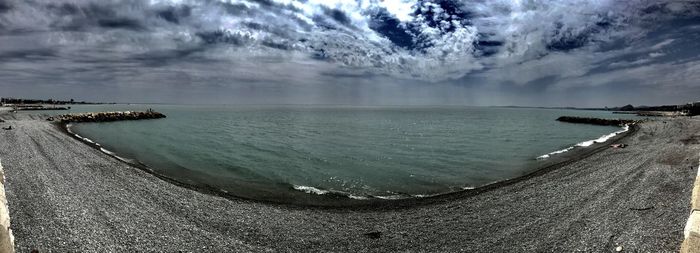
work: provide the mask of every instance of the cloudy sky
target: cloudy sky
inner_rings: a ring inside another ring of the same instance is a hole
[[[0,96],[127,102],[258,104],[280,103],[323,104],[418,104],[584,106],[679,103],[700,100],[700,1],[641,0],[330,0],[0,0]]]

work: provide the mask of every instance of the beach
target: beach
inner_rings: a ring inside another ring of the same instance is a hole
[[[629,145],[623,149],[613,149],[603,145],[589,148],[570,160],[547,168],[533,175],[479,189],[419,200],[399,201],[361,207],[311,207],[266,203],[249,200],[226,198],[179,186],[114,158],[64,133],[61,128],[39,116],[18,113],[0,116],[14,129],[0,131],[0,160],[4,168],[6,182],[5,186],[16,250],[22,252],[37,249],[41,251],[157,251],[246,252],[277,251],[356,252],[417,251],[445,252],[602,251],[613,251],[618,245],[631,252],[677,252],[683,239],[683,229],[690,210],[690,197],[698,166],[700,118],[676,118],[641,123],[636,131],[611,140]]]

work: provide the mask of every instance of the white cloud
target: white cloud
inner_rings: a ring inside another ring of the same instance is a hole
[[[646,64],[651,62],[651,59],[637,59],[639,60],[631,61],[626,61],[614,62],[610,64],[609,63],[609,67],[616,68],[624,67],[628,67],[633,66]]]
[[[381,0],[378,5],[386,9],[387,11],[398,18],[401,22],[408,22],[413,20],[413,17],[411,15],[417,2],[409,0]]]
[[[669,45],[675,41],[675,39],[667,39],[654,45],[649,48],[652,50],[658,50]]]
[[[651,52],[650,54],[649,52],[649,57],[654,58],[661,57],[666,55],[665,53],[657,52]]]

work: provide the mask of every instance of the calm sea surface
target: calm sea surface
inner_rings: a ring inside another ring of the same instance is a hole
[[[192,185],[212,187],[240,197],[288,202],[306,202],[315,195],[340,196],[356,199],[420,197],[474,187],[522,175],[543,161],[536,157],[620,130],[620,128],[555,122],[556,117],[564,115],[615,118],[631,116],[614,115],[609,112],[569,110],[462,107],[366,107],[344,106],[186,106],[164,105],[98,105],[92,106],[74,106],[70,112],[154,109],[167,115],[167,119],[122,122],[72,124],[71,130],[98,143],[120,156],[137,160],[161,174]]]

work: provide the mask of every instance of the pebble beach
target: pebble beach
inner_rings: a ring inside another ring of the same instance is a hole
[[[2,127],[11,125],[13,129],[0,131],[0,155],[6,178],[5,186],[16,250],[21,253],[33,250],[62,252],[69,251],[162,251],[233,252],[295,251],[312,252],[460,251],[471,252],[496,251],[520,252],[527,251],[614,251],[617,247],[632,252],[677,252],[681,244],[700,152],[700,118],[679,118],[641,123],[632,131],[609,140],[626,144],[626,148],[614,149],[604,145],[593,146],[566,161],[550,166],[530,175],[478,189],[418,200],[389,202],[361,207],[312,207],[267,203],[218,196],[173,184],[141,169],[122,162],[66,134],[58,125],[33,114],[4,113]]]

